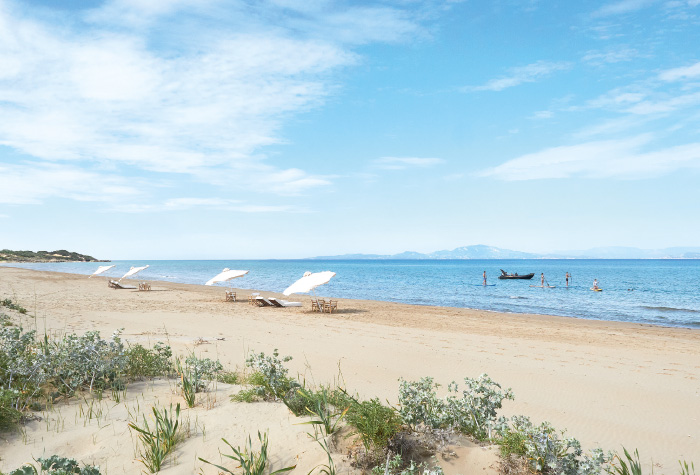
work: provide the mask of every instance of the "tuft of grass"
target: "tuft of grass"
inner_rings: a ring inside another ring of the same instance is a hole
[[[379,451],[384,449],[388,443],[399,431],[402,425],[402,420],[398,413],[392,408],[383,405],[377,397],[368,401],[364,401],[360,402],[356,401],[350,406],[346,416],[348,423],[356,429],[365,448],[369,452],[373,450]]]
[[[224,457],[237,461],[243,471],[243,475],[265,475],[266,469],[269,463],[268,448],[268,441],[267,432],[263,435],[258,430],[258,436],[261,446],[259,452],[253,451],[250,435],[248,437],[247,443],[245,447],[234,447],[225,439],[221,440],[232,449],[233,454],[229,455],[225,454],[220,454]],[[233,475],[235,473],[227,468],[210,462],[199,457],[199,461],[212,465],[225,472]],[[293,470],[296,465],[290,467],[286,467],[272,472],[268,475],[273,475]]]
[[[512,454],[519,456],[526,456],[526,446],[528,439],[526,434],[521,431],[507,429],[503,434],[501,438],[496,441],[500,447],[500,451],[503,458],[506,459]]]
[[[155,473],[159,471],[165,458],[172,450],[175,445],[179,440],[178,433],[180,406],[178,402],[174,414],[170,405],[170,413],[164,408],[162,412],[155,407],[152,408],[155,419],[155,427],[151,429],[144,415],[143,419],[143,425],[141,428],[132,422],[128,424],[130,428],[136,431],[143,447],[140,451],[141,461],[151,473]]]
[[[639,454],[636,448],[634,452],[634,457],[629,453],[627,449],[623,447],[623,449],[626,460],[622,459],[618,453],[615,457],[620,465],[614,464],[613,467],[613,471],[618,475],[642,475],[642,467],[639,458]]]
[[[328,388],[323,387],[318,391],[314,392],[303,389],[298,389],[297,392],[309,403],[305,408],[308,414],[316,417],[310,421],[303,424],[312,424],[315,429],[320,429],[323,437],[333,434],[336,430],[339,424],[347,413],[351,406],[350,404],[338,413],[330,403],[330,392]]]
[[[18,311],[21,314],[25,314],[28,312],[25,308],[18,304],[13,301],[13,300],[7,298],[5,299],[0,301],[0,305],[10,309]]]
[[[193,408],[196,402],[197,382],[194,375],[186,368],[183,368],[179,359],[176,362],[177,370],[180,375],[181,379],[182,394],[188,407]]]
[[[233,371],[220,371],[216,376],[216,381],[227,384],[236,385],[241,383],[241,379],[238,373]]]

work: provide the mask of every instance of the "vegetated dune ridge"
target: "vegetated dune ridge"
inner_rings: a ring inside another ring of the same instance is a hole
[[[224,302],[222,288],[155,282],[151,292],[111,290],[101,278],[0,267],[0,297],[12,298],[38,317],[21,317],[41,331],[76,333],[100,329],[104,338],[122,326],[126,341],[147,344],[168,340],[176,353],[194,352],[204,357],[217,358],[225,365],[242,367],[248,350],[271,352],[275,348],[295,358],[287,364],[294,371],[317,383],[334,381],[340,370],[349,390],[396,403],[399,377],[412,380],[431,375],[441,384],[486,373],[505,387],[513,387],[516,401],[505,401],[503,415],[527,414],[537,423],[546,419],[580,440],[586,449],[599,446],[605,449],[637,448],[646,465],[653,459],[656,473],[677,473],[678,459],[699,462],[700,446],[700,332],[696,330],[534,315],[516,315],[465,309],[415,306],[374,301],[340,300],[338,314],[310,313],[309,297],[299,296],[305,307],[283,309],[250,307],[245,297],[250,291],[238,290],[239,302]],[[297,473],[307,473],[314,465],[324,462],[325,454],[304,434],[308,429],[282,405],[230,403],[227,396],[238,389],[221,384],[196,409],[183,411],[192,426],[193,436],[176,449],[175,465],[167,465],[167,473],[196,473],[202,465],[197,456],[219,462],[218,451],[230,452],[219,439],[223,436],[234,445],[243,445],[245,436],[269,429],[271,452],[275,469],[298,462]],[[109,467],[109,473],[139,473],[144,467],[134,459],[133,443],[127,429],[128,413],[125,405],[110,409],[110,423],[92,422],[92,429],[86,432],[77,401],[60,411],[64,429],[56,429],[57,420],[31,422],[25,436],[11,435],[0,445],[0,470],[6,471],[39,456],[56,453]],[[171,382],[133,384],[129,391],[131,404],[146,413],[156,398],[160,407],[181,401]],[[443,465],[448,474],[465,473],[467,465],[480,451]],[[216,473],[206,466],[205,473]]]

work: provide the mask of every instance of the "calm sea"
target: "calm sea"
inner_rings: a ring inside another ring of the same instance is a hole
[[[249,270],[249,274],[232,282],[234,287],[280,292],[308,271],[332,270],[338,274],[330,283],[317,289],[317,294],[329,297],[391,301],[411,304],[462,307],[518,313],[530,313],[700,328],[700,260],[381,260],[216,260],[194,261],[173,260],[169,261],[112,261],[116,266],[104,275],[119,278],[133,266],[151,265],[138,275],[137,279],[202,284],[225,268]],[[12,264],[31,269],[82,274],[92,274],[101,263]],[[499,269],[524,274],[533,272],[537,275],[531,280],[498,280]],[[548,283],[556,289],[529,287],[540,283],[540,273],[544,273]],[[590,291],[594,279],[598,280],[603,292]],[[481,286],[483,270],[487,272],[489,286]],[[572,274],[569,288],[565,286],[565,272]]]

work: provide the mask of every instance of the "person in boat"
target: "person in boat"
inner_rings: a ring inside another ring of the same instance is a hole
[[[596,290],[600,287],[598,287],[598,283],[597,279],[594,279],[593,288],[595,290]]]
[[[544,282],[545,280],[544,275],[545,274],[541,273],[541,284],[543,288],[544,286]]]
[[[487,284],[487,280],[486,271],[484,271],[483,274],[483,285],[486,286]]]

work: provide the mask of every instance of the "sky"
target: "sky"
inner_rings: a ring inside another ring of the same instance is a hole
[[[532,253],[622,245],[651,249],[700,244],[700,0],[624,0],[573,2],[534,0],[353,1],[299,0],[104,0],[0,0],[0,248],[36,250],[67,249],[105,259],[216,259],[293,258],[350,253],[430,252],[478,243]]]

